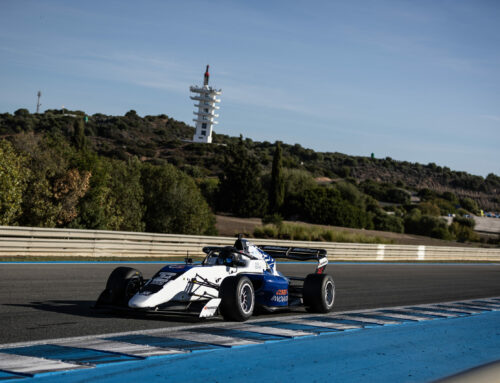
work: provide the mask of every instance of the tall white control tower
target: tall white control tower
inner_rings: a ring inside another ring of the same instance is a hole
[[[215,97],[221,94],[221,89],[218,90],[213,88],[208,85],[209,81],[209,65],[207,65],[205,74],[204,75],[204,83],[203,87],[193,86],[190,87],[190,91],[195,94],[189,98],[198,102],[195,106],[197,109],[194,113],[197,117],[193,120],[196,124],[195,129],[195,133],[193,137],[193,142],[208,143],[212,143],[212,125],[217,124],[215,118],[219,116],[214,111],[220,108],[215,104],[221,101]]]

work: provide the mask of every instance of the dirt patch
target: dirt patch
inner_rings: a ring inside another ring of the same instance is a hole
[[[248,237],[252,236],[254,230],[256,226],[260,226],[262,222],[260,218],[241,218],[228,216],[216,215],[216,227],[218,231],[220,236],[227,236],[231,237],[236,236],[241,233]]]
[[[383,231],[358,229],[320,225],[314,225],[302,222],[295,222],[285,221],[289,223],[295,223],[312,226],[318,226],[327,228],[336,231],[340,231],[369,236],[379,236],[377,237],[393,240],[395,244],[408,245],[442,246],[455,247],[477,247],[477,244],[465,244],[452,241],[441,240],[428,237],[409,234],[402,234]],[[247,237],[253,237],[254,228],[262,224],[261,218],[241,218],[228,216],[216,215],[216,225],[220,236],[227,236],[234,237],[241,232]]]

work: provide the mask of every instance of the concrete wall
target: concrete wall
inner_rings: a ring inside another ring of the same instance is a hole
[[[202,236],[124,232],[33,228],[0,226],[0,256],[109,256],[113,257],[142,256],[165,257],[203,256],[203,246],[232,245],[236,238]],[[333,261],[500,261],[500,249],[397,245],[360,244],[342,243],[268,240],[255,239],[252,241],[258,245],[273,244],[286,246],[309,247],[320,247],[327,250],[329,259]]]

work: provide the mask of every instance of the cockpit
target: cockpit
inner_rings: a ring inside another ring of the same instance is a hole
[[[237,266],[245,266],[246,262],[245,258],[247,258],[241,251],[234,247],[229,246],[222,248],[214,248],[209,252],[207,256],[202,263],[202,265],[222,265],[234,267]]]

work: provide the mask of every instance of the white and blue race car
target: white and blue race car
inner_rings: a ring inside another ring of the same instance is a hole
[[[201,264],[194,264],[188,260],[183,264],[166,265],[149,280],[145,280],[138,270],[127,267],[118,267],[109,276],[105,290],[101,293],[96,303],[96,307],[124,308],[148,312],[195,313],[200,317],[209,317],[220,314],[227,320],[244,321],[251,317],[255,309],[263,311],[273,311],[302,305],[310,312],[326,313],[333,309],[335,294],[335,286],[332,276],[324,273],[327,263],[326,250],[294,247],[268,246],[257,247],[240,236],[233,246],[202,248],[207,255]],[[283,258],[303,261],[314,260],[318,262],[316,272],[303,278],[285,276],[278,272],[274,258]]]

